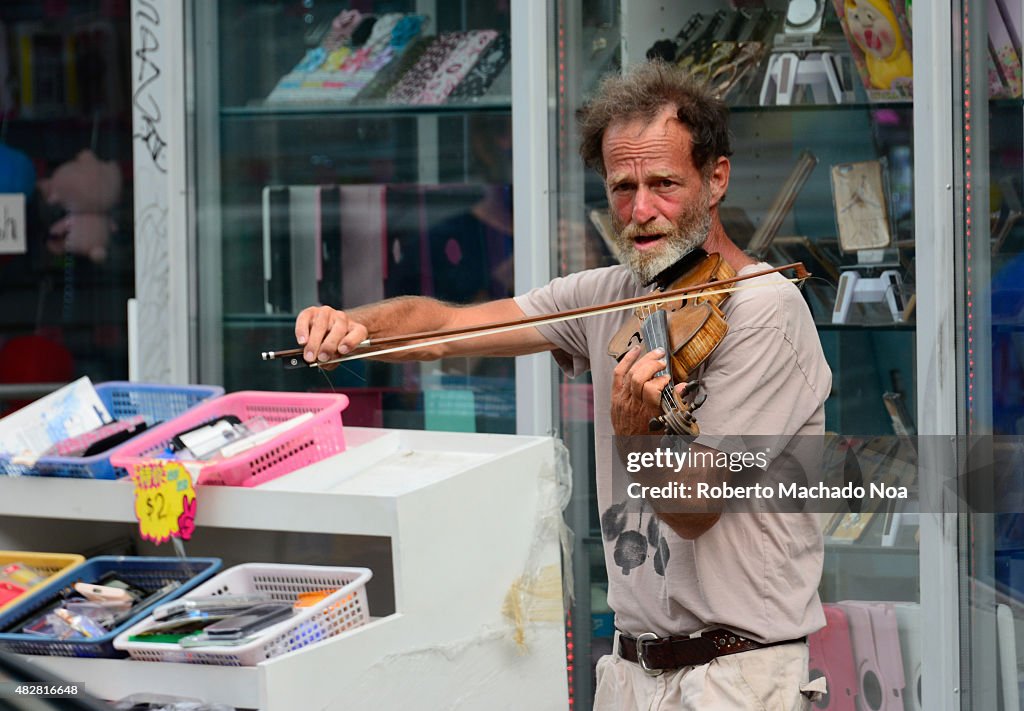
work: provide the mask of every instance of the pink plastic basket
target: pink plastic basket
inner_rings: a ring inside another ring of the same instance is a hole
[[[261,415],[271,426],[308,412],[314,412],[313,418],[264,443],[231,457],[205,463],[198,478],[197,484],[231,485],[252,487],[346,450],[341,413],[349,403],[347,396],[338,394],[283,393],[254,391],[244,391],[227,395],[200,405],[174,419],[147,431],[135,438],[112,459],[112,463],[132,473],[147,460],[158,458],[170,458],[169,444],[175,435],[216,417],[233,414],[243,421]]]

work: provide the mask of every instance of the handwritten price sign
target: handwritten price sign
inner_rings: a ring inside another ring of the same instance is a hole
[[[157,544],[163,543],[173,537],[188,540],[195,529],[196,495],[191,475],[181,462],[154,460],[135,468],[131,475],[135,488],[135,513],[140,525],[141,537]]]

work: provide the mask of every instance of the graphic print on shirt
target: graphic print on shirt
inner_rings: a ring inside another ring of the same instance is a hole
[[[641,532],[644,528],[643,521],[647,502],[642,502],[636,529],[627,530],[629,514],[626,501],[609,507],[601,516],[601,530],[606,541],[616,541],[613,559],[616,565],[620,567],[623,575],[629,575],[630,571],[641,566],[650,558],[655,572],[664,577],[670,553],[667,541],[661,534],[659,518],[654,514],[649,512],[646,527],[646,535]],[[649,548],[653,548],[653,555],[649,554]]]

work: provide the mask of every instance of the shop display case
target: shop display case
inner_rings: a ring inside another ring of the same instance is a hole
[[[826,404],[826,429],[854,449],[895,441],[900,427],[915,431],[917,383],[915,292],[914,106],[909,76],[884,93],[871,86],[863,51],[840,19],[843,3],[729,2],[710,1],[669,4],[639,0],[554,2],[554,19],[561,42],[551,60],[558,154],[555,222],[558,274],[615,263],[614,251],[600,217],[607,204],[602,179],[580,163],[574,113],[593,91],[601,72],[621,69],[655,56],[705,75],[730,107],[733,150],[730,186],[720,214],[727,233],[741,247],[775,266],[801,260],[814,275],[802,288],[833,375],[833,390]],[[825,603],[854,599],[917,603],[919,582],[916,525],[885,525],[894,512],[882,512],[855,525],[855,534],[826,536],[826,564],[820,592]],[[575,619],[593,619],[590,630],[576,624],[577,634],[594,633],[579,647],[607,651],[613,629],[605,622],[603,541],[594,493],[587,505],[576,504],[573,528],[590,532],[583,542],[591,550],[574,561],[577,578],[590,581],[594,594],[576,597]],[[587,385],[563,385],[561,426],[573,456],[577,495],[593,491],[592,428],[579,404]],[[593,692],[583,664],[573,683],[578,699],[588,699]],[[901,10],[892,19],[909,52],[911,30]],[[877,184],[873,194],[861,171],[874,169]],[[870,240],[855,230],[870,224]],[[789,75],[780,63],[792,62]]]
[[[188,3],[185,24],[195,39],[196,100],[193,118],[197,149],[195,198],[200,348],[196,356],[199,375],[228,389],[343,390],[354,400],[346,419],[356,424],[495,432],[515,431],[514,363],[509,359],[456,359],[422,366],[355,362],[330,372],[284,368],[259,360],[260,352],[294,346],[294,317],[302,308],[320,303],[349,308],[388,297],[419,293],[460,304],[513,294],[510,27],[509,6],[466,2],[294,2],[225,0],[217,3]]]
[[[105,3],[89,0],[52,3],[12,0],[0,5],[0,295],[5,306],[0,316],[0,416],[86,373],[98,381],[124,379],[128,369],[126,300],[133,295],[132,136],[130,109],[130,48],[128,3]]]

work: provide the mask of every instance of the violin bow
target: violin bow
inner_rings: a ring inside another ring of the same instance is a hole
[[[356,352],[324,362],[305,363],[302,359],[303,348],[294,348],[277,351],[266,351],[261,354],[263,360],[286,359],[285,368],[315,367],[368,358],[490,335],[495,335],[537,326],[557,323],[587,316],[618,312],[642,305],[656,305],[677,300],[688,295],[708,296],[731,293],[745,288],[760,288],[768,285],[742,286],[730,286],[739,282],[788,270],[796,271],[796,276],[785,280],[791,282],[801,282],[811,276],[801,261],[749,274],[629,298],[597,306],[582,307],[561,312],[535,315],[512,321],[501,322],[369,339],[360,343]]]

